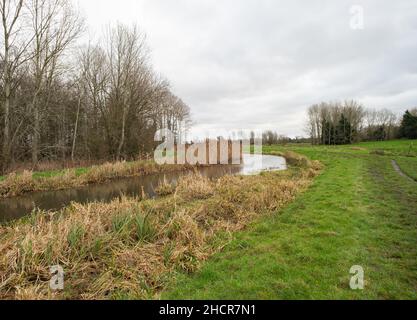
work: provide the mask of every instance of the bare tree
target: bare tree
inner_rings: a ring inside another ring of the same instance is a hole
[[[343,103],[339,102],[333,102],[317,104],[312,106],[308,109],[308,117],[307,128],[310,133],[312,142],[314,144],[324,144],[328,145],[340,143],[337,138],[342,135],[343,136],[342,140],[348,143],[352,143],[359,140],[359,134],[362,129],[365,112],[363,106],[355,101],[351,100]]]
[[[83,29],[83,21],[71,5],[71,0],[0,0],[0,17],[2,21],[2,31],[0,55],[0,81],[1,101],[0,116],[2,124],[0,135],[0,142],[3,156],[2,171],[7,171],[10,161],[22,162],[29,161],[35,166],[42,160],[62,161],[63,166],[67,158],[75,162],[78,158],[98,160],[121,159],[133,159],[155,148],[154,134],[162,126],[168,126],[179,135],[189,127],[190,112],[186,103],[172,93],[168,82],[154,72],[149,62],[145,36],[136,26],[117,25],[111,28],[101,41],[83,48],[74,63],[69,57],[68,52]]]
[[[11,124],[12,95],[19,82],[18,69],[28,60],[27,48],[31,40],[30,38],[22,34],[24,31],[24,11],[23,0],[0,0],[0,11],[3,35],[1,58],[2,65],[1,66],[2,72],[1,74],[4,117],[3,140],[2,150],[3,158],[3,166],[8,166],[11,155],[11,146],[14,138],[18,132],[12,133]],[[22,124],[22,122],[16,130],[18,131]]]
[[[83,28],[83,21],[72,7],[70,1],[66,0],[31,0],[28,5],[28,9],[30,13],[32,31],[34,35],[33,50],[33,57],[31,60],[31,65],[33,76],[34,86],[31,106],[33,114],[32,158],[34,166],[38,163],[40,147],[40,133],[41,113],[39,100],[43,91],[45,94],[43,101],[47,103],[50,85],[54,79],[59,61],[64,51],[79,35]]]

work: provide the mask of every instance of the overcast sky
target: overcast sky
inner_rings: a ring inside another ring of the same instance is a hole
[[[304,135],[305,115],[308,107],[318,102],[332,100],[356,99],[368,107],[377,109],[389,108],[399,113],[408,108],[417,106],[417,0],[382,1],[378,0],[336,1],[305,0],[301,1],[253,0],[72,0],[78,3],[87,19],[91,34],[97,33],[109,22],[135,23],[146,32],[155,70],[168,78],[175,94],[181,97],[191,108],[194,125],[197,131],[228,129],[272,129],[290,136]],[[364,29],[353,30],[351,9],[355,4],[364,8]]]

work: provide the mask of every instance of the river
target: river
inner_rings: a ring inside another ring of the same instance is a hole
[[[149,197],[156,197],[155,189],[164,181],[174,185],[183,174],[188,174],[191,172],[173,172],[175,173],[158,174],[129,178],[114,179],[103,184],[96,184],[74,189],[30,193],[22,196],[4,199],[0,200],[0,223],[6,223],[23,217],[30,214],[36,208],[47,211],[56,211],[67,206],[72,202],[82,203],[83,204],[100,201],[103,202],[109,202],[114,199],[123,195],[134,197],[142,195],[142,190]],[[263,155],[244,155],[244,160],[242,165],[221,165],[206,167],[200,167],[196,169],[201,175],[214,180],[226,175],[250,175],[257,174],[263,171],[287,170],[286,160],[282,157]]]

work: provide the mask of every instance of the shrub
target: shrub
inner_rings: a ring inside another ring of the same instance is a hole
[[[312,166],[312,164],[310,160],[303,156],[299,154],[289,151],[284,154],[284,158],[288,161],[287,162],[290,166],[294,166],[304,168],[308,168]]]

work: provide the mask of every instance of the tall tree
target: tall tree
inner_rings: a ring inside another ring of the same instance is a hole
[[[407,110],[403,117],[403,118],[400,129],[400,134],[402,138],[415,139],[417,139],[417,116],[412,115],[410,111]]]
[[[83,30],[83,20],[72,5],[72,0],[0,0],[1,37],[0,42],[0,130],[1,172],[6,173],[14,161],[37,164],[41,161],[59,161],[63,167],[67,160],[94,160],[135,159],[144,154],[152,152],[155,146],[154,135],[159,128],[170,128],[179,138],[189,125],[190,113],[187,104],[172,93],[168,81],[156,74],[148,60],[149,52],[146,45],[145,36],[137,27],[120,25],[109,27],[109,33],[96,43],[82,48],[79,55],[70,55],[70,49]]]
[[[2,64],[1,80],[2,84],[3,120],[3,125],[2,164],[7,167],[10,161],[12,140],[15,135],[12,132],[11,124],[12,122],[12,95],[19,83],[19,78],[18,73],[19,69],[27,60],[27,48],[31,40],[30,37],[21,35],[24,31],[24,11],[23,0],[0,0],[0,6],[1,24],[3,37],[2,42],[1,60]]]
[[[80,17],[74,10],[69,0],[31,0],[28,4],[28,9],[30,13],[32,31],[34,35],[33,48],[33,56],[31,60],[31,66],[34,84],[31,106],[33,114],[32,158],[33,165],[37,165],[39,157],[40,147],[42,114],[40,99],[44,107],[48,102],[52,82],[55,78],[60,59],[66,49],[79,35],[83,28],[83,22]]]

